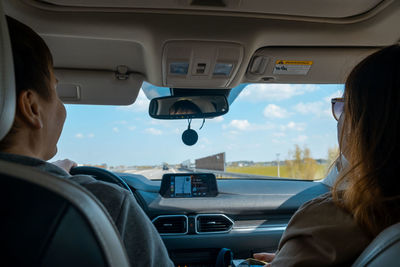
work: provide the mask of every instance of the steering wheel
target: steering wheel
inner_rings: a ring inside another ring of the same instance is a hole
[[[70,170],[70,174],[73,175],[78,175],[80,174],[85,175],[89,175],[98,180],[116,184],[123,188],[124,189],[128,190],[133,197],[134,195],[131,189],[123,179],[115,174],[105,169],[94,167],[85,166],[81,166],[79,167],[75,167]]]

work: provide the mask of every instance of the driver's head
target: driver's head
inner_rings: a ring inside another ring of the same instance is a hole
[[[16,114],[12,128],[5,138],[0,141],[0,151],[36,157],[45,160],[52,158],[57,152],[57,143],[62,130],[66,115],[65,109],[57,94],[56,90],[57,80],[54,75],[53,70],[53,60],[49,49],[42,38],[27,26],[10,17],[7,17],[8,26],[11,42],[14,65],[16,88]]]

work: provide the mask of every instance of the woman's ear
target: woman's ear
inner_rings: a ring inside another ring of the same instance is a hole
[[[20,93],[17,101],[18,111],[22,121],[24,121],[27,125],[33,129],[39,129],[43,128],[43,121],[41,115],[40,108],[41,110],[41,105],[40,99],[37,93],[32,90],[25,90]]]

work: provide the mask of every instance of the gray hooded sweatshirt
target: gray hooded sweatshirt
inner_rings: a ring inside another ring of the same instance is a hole
[[[76,175],[72,176],[64,170],[53,164],[34,158],[0,152],[0,159],[29,166],[32,166],[61,178],[68,179],[82,186],[92,193],[102,203],[109,213],[118,229],[127,251],[131,266],[144,266],[148,267],[155,266],[174,266],[168,255],[167,251],[157,231],[147,216],[130,193],[117,185],[97,180],[90,176],[86,175]]]

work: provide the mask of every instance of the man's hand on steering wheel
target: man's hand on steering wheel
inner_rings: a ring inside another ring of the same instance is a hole
[[[99,180],[110,183],[114,183],[130,192],[130,193],[133,197],[134,195],[131,189],[125,181],[120,177],[114,173],[102,168],[87,166],[82,166],[78,167],[75,167],[71,168],[69,173],[72,175],[89,175],[98,180]]]
[[[51,163],[63,169],[68,173],[70,173],[71,168],[77,167],[78,166],[76,162],[73,161],[68,159],[63,159],[65,160],[59,160]]]

